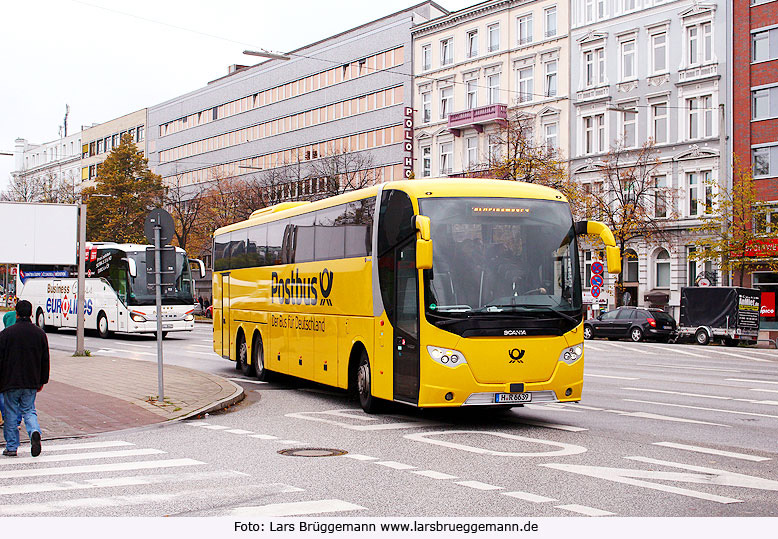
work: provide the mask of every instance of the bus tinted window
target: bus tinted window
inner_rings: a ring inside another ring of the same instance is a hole
[[[357,201],[348,204],[345,223],[346,224],[345,237],[345,258],[367,256],[371,253],[372,247],[372,235],[373,215],[375,200],[371,198]]]
[[[230,257],[229,268],[241,268],[246,266],[246,237],[247,233],[245,229],[230,232],[230,238],[229,247]]]
[[[247,252],[247,259],[248,267],[262,266],[266,265],[267,229],[267,225],[256,225],[248,229]]]
[[[267,234],[267,265],[275,265],[282,264],[282,244],[286,225],[289,220],[285,220],[273,223],[268,225]]]
[[[291,232],[293,235],[292,239],[293,251],[289,261],[293,261],[297,263],[309,262],[314,260],[314,223],[315,215],[312,213],[291,218],[291,224],[294,226]]]
[[[345,238],[345,229],[344,224],[347,205],[339,205],[334,207],[320,210],[316,212],[315,243],[315,260],[328,260],[332,259],[343,258],[344,254]]]
[[[229,269],[229,253],[227,249],[229,242],[229,233],[227,234],[223,234],[215,237],[214,241],[213,258],[213,269],[217,271],[225,270]]]

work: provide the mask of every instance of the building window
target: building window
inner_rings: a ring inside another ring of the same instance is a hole
[[[477,107],[477,80],[469,80],[465,82],[466,102],[466,109],[473,109]]]
[[[431,69],[431,45],[425,45],[421,47],[422,59],[422,69],[426,71]]]
[[[431,146],[426,146],[422,148],[422,177],[431,177]]]
[[[632,249],[625,249],[623,260],[624,276],[625,282],[634,283],[639,282],[639,259],[637,253]]]
[[[656,74],[666,72],[668,64],[667,57],[667,33],[659,33],[651,36],[652,50],[653,51],[652,58],[652,73]]]
[[[656,288],[670,289],[670,256],[667,250],[663,249],[656,255],[655,269],[656,277],[655,284]]]
[[[545,63],[545,84],[544,95],[548,97],[552,97],[557,95],[557,61],[553,60]]]
[[[597,16],[598,20],[601,20],[605,18],[606,2],[606,0],[597,0]]]
[[[597,49],[584,52],[585,80],[585,85],[588,87],[596,86],[605,83],[605,55],[604,48],[599,48]]]
[[[604,152],[606,149],[606,141],[605,118],[605,114],[599,114],[595,116],[595,120],[597,132],[597,152]]]
[[[489,52],[493,52],[499,50],[500,46],[500,29],[499,24],[492,24],[487,27],[488,32],[489,46],[488,45]]]
[[[704,212],[707,216],[713,213],[714,199],[714,185],[711,178],[712,174],[710,170],[702,172],[702,177],[704,196]]]
[[[585,12],[585,22],[589,23],[594,20],[594,0],[585,0],[584,14]]]
[[[101,139],[97,141],[97,147],[96,151],[98,155],[103,153],[104,151],[103,143],[103,139]]]
[[[534,87],[534,66],[530,66],[519,70],[518,75],[519,80],[518,85],[519,94],[517,99],[521,103],[528,102],[533,99]]]
[[[533,20],[532,14],[528,14],[518,18],[518,44],[521,45],[527,44],[532,42],[533,38],[532,26]]]
[[[488,96],[488,104],[495,104],[500,102],[500,74],[499,73],[495,74],[487,76]]]
[[[470,58],[476,57],[478,54],[478,31],[471,31],[467,33],[467,57]]]
[[[687,191],[689,204],[688,211],[688,215],[693,217],[699,215],[699,194],[700,190],[699,181],[699,175],[695,172],[687,173]]]
[[[421,94],[422,108],[422,123],[429,123],[431,120],[431,92],[424,92]]]
[[[666,143],[668,140],[668,124],[667,103],[658,103],[651,105],[651,109],[653,130],[653,139],[656,144]]]
[[[686,31],[687,59],[688,65],[696,65],[712,61],[713,57],[712,23],[707,22],[693,26],[687,26]]]
[[[594,116],[583,117],[584,137],[584,153],[587,154],[594,153],[595,150],[594,145]]]
[[[139,126],[137,129],[137,141],[139,142],[144,140],[144,128],[143,126]]]
[[[475,135],[474,137],[468,137],[465,139],[466,153],[466,167],[469,169],[473,168],[478,165],[478,139]]]
[[[667,175],[661,175],[653,177],[654,195],[654,217],[659,218],[663,218],[667,217]]]
[[[488,154],[490,163],[498,162],[501,158],[501,153],[502,145],[499,136],[488,136]]]
[[[632,11],[636,9],[636,0],[622,0],[622,11],[625,12]]]
[[[557,35],[557,10],[556,6],[553,6],[544,10],[545,36],[546,38],[550,38]]]
[[[759,177],[774,176],[778,175],[778,145],[772,145],[752,149],[753,157],[753,173],[754,177]]]
[[[633,40],[621,42],[621,80],[628,80],[636,78],[635,59],[635,41]]]
[[[441,41],[441,65],[447,65],[453,63],[453,40],[454,39],[451,38]]]
[[[452,112],[453,100],[453,89],[454,88],[450,87],[440,89],[440,119],[446,119],[448,115]]]
[[[446,143],[442,143],[439,145],[440,153],[440,175],[442,176],[450,174],[452,170],[453,144],[451,141]]]
[[[752,91],[752,119],[759,120],[769,118],[774,118],[778,117],[778,86],[770,88],[765,88]]]
[[[551,122],[549,123],[544,123],[544,136],[546,149],[550,151],[558,148],[558,122]]]
[[[622,130],[622,141],[625,148],[631,148],[636,146],[637,142],[636,134],[637,128],[637,113],[634,109],[635,105],[633,102],[622,106],[624,108],[633,110],[621,112]]]
[[[714,135],[713,122],[713,115],[712,96],[708,95],[687,99],[687,118],[688,126],[687,135],[690,140],[705,137],[710,137]]]

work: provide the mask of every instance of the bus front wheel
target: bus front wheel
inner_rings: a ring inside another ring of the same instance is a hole
[[[110,333],[107,318],[105,314],[101,312],[98,317],[97,324],[97,329],[99,337],[104,338],[104,339],[109,337]]]
[[[361,407],[365,412],[370,414],[380,412],[381,406],[379,399],[372,395],[371,386],[371,372],[369,360],[364,351],[361,355],[357,372],[357,390]]]

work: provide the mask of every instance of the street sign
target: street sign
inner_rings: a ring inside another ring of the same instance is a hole
[[[175,231],[175,226],[172,216],[165,210],[161,208],[156,208],[149,213],[144,224],[144,231],[147,241],[153,245],[155,241],[154,229],[157,225],[161,227],[160,232],[160,241],[162,245],[167,245],[172,238]]]
[[[596,275],[598,275],[603,274],[604,268],[603,264],[600,262],[593,262],[591,268],[592,273]]]
[[[598,286],[592,286],[591,289],[591,295],[596,298],[597,297],[600,295],[601,291],[600,287]]]
[[[598,275],[596,274],[591,277],[590,282],[592,286],[602,287],[604,280],[602,276],[603,275]]]
[[[163,287],[168,287],[175,284],[176,276],[176,262],[175,260],[176,254],[174,246],[165,246],[160,249],[161,265],[161,282]],[[146,247],[146,263],[147,285],[151,289],[156,283],[156,268],[154,251],[155,247]]]

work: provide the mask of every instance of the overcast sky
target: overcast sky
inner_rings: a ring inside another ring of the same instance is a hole
[[[103,0],[26,0],[4,3],[0,29],[0,103],[5,104],[0,126],[0,152],[13,152],[15,138],[24,138],[34,144],[58,140],[67,103],[70,107],[67,133],[72,134],[93,123],[101,123],[202,87],[209,81],[226,74],[229,64],[255,64],[259,59],[243,55],[242,50],[262,48],[279,51],[289,51],[419,3],[422,0],[296,0],[292,2],[261,0],[134,0],[127,2]],[[14,166],[14,157],[0,156],[0,189],[5,188]],[[439,0],[438,4],[452,11],[474,4],[478,0]]]

